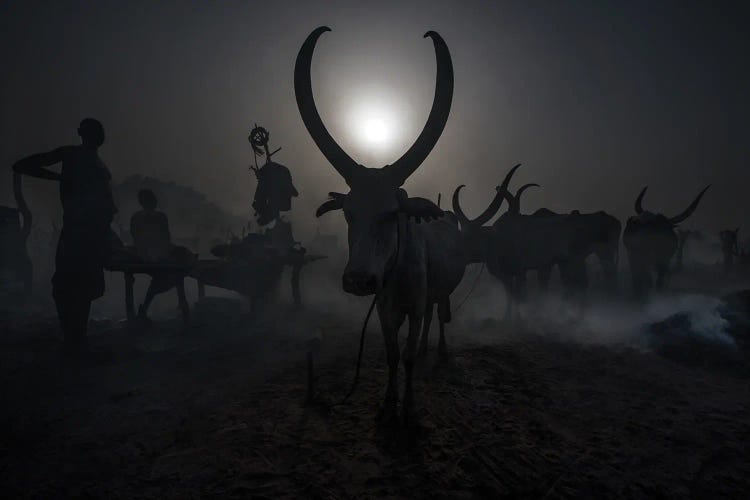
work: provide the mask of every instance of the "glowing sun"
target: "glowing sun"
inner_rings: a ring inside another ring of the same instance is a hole
[[[361,133],[364,141],[374,145],[381,145],[388,140],[388,130],[386,124],[382,119],[375,117],[368,117],[363,120]]]
[[[398,120],[399,115],[393,107],[385,105],[381,102],[374,102],[374,100],[368,100],[350,111],[349,123],[351,123],[352,139],[370,154],[382,154],[390,152],[398,138],[399,133]]]

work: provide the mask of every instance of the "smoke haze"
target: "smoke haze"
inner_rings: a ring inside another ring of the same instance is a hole
[[[254,122],[271,130],[271,146],[283,148],[276,159],[290,167],[301,194],[294,202],[293,216],[300,239],[310,238],[319,224],[326,232],[343,228],[343,219],[334,213],[317,222],[312,213],[329,191],[346,189],[305,131],[295,105],[291,78],[295,56],[301,42],[316,25],[331,25],[315,55],[312,77],[319,109],[332,134],[355,159],[376,167],[395,160],[416,138],[428,114],[434,83],[434,55],[422,35],[428,28],[440,32],[451,48],[456,76],[454,103],[447,127],[432,154],[405,186],[412,194],[434,198],[464,182],[466,212],[477,213],[485,207],[504,172],[517,161],[525,164],[516,182],[538,181],[544,188],[527,194],[524,211],[543,206],[559,211],[604,209],[623,219],[631,213],[633,200],[643,184],[651,186],[644,205],[667,214],[680,212],[706,183],[715,184],[687,226],[710,230],[747,225],[750,199],[745,195],[750,74],[742,4],[726,4],[720,9],[674,2],[612,4],[592,1],[535,3],[381,2],[376,10],[342,2],[215,2],[67,2],[5,2],[0,8],[0,56],[4,62],[0,84],[0,161],[6,165],[27,154],[74,142],[76,125],[84,115],[101,118],[109,136],[101,154],[118,182],[135,173],[198,188],[228,212],[248,217],[255,180],[246,168],[253,159],[246,138]],[[350,111],[363,103],[389,106],[397,117],[393,142],[385,149],[371,151],[357,143]],[[59,217],[54,185],[27,179],[30,201],[42,219]],[[0,202],[11,201],[10,185],[2,183]]]

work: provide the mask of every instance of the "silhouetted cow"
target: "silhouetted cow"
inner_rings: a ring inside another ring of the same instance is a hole
[[[437,63],[436,89],[432,108],[424,129],[410,149],[394,163],[381,168],[367,168],[354,162],[339,146],[327,131],[316,109],[310,79],[311,60],[317,39],[330,28],[320,27],[310,34],[300,49],[295,66],[295,91],[300,114],[311,136],[323,154],[351,188],[348,194],[335,193],[316,211],[318,216],[332,210],[343,209],[348,228],[349,255],[342,282],[345,292],[361,296],[376,294],[377,307],[386,347],[389,370],[389,377],[383,409],[383,419],[390,420],[396,416],[398,399],[397,377],[399,362],[398,331],[407,317],[409,322],[408,336],[403,355],[406,374],[402,413],[407,424],[413,412],[413,372],[420,330],[425,313],[435,303],[439,305],[441,323],[448,321],[447,298],[461,280],[465,268],[459,231],[455,223],[442,219],[443,211],[428,199],[411,197],[400,187],[427,157],[441,135],[450,111],[453,88],[453,70],[449,51],[443,39],[433,31],[424,35],[431,38],[435,47]]]
[[[585,290],[588,285],[586,258],[592,254],[597,255],[604,271],[605,279],[609,288],[614,288],[616,282],[620,224],[617,219],[603,212],[588,214],[558,214],[547,209],[540,209],[530,215],[521,215],[520,210],[521,193],[537,184],[525,184],[513,196],[508,190],[510,179],[520,165],[516,165],[507,175],[492,202],[482,215],[470,221],[459,206],[459,192],[463,186],[459,186],[454,193],[453,206],[461,225],[462,232],[471,262],[486,262],[491,274],[502,281],[508,290],[510,297],[508,310],[506,316],[511,317],[514,303],[523,297],[526,271],[538,270],[542,287],[546,287],[553,266],[558,266],[563,284],[570,292]],[[498,211],[504,199],[508,201],[509,209],[490,227],[484,226]]]
[[[675,227],[689,217],[696,209],[705,192],[710,186],[702,190],[685,211],[674,217],[669,218],[664,215],[642,210],[642,199],[648,187],[643,188],[635,202],[636,215],[628,219],[623,235],[623,242],[628,254],[635,293],[639,296],[646,294],[652,287],[652,272],[656,272],[656,290],[663,289],[668,274],[670,262],[678,247],[678,238],[675,232]]]

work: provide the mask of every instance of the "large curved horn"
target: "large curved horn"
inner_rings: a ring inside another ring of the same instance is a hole
[[[465,185],[459,185],[455,190],[452,197],[452,204],[453,210],[462,226],[465,225],[471,224],[471,222],[465,214],[461,208],[459,202],[459,193],[461,189],[465,187]]]
[[[496,186],[496,191],[507,190],[510,183],[511,179],[516,171],[522,164],[518,163],[520,164],[515,165],[508,173],[504,179],[501,185],[497,187]]]
[[[472,221],[473,224],[479,225],[483,225],[486,223],[497,213],[505,198],[500,192],[496,192],[496,194],[492,201],[485,211]]]
[[[680,223],[687,219],[696,209],[701,199],[705,193],[710,187],[712,185],[708,185],[702,190],[688,207],[683,212],[676,216],[671,218],[670,222],[675,225]]]
[[[485,210],[485,211],[472,221],[466,220],[472,224],[479,225],[484,225],[496,214],[506,197],[502,193],[507,190],[512,177],[521,164],[517,164],[507,173],[501,185],[495,188],[497,192],[490,205]],[[454,209],[457,204],[457,191],[464,186],[460,186],[454,194]]]
[[[454,82],[452,62],[449,50],[445,42],[439,34],[433,31],[429,31],[423,36],[432,38],[436,54],[437,68],[435,92],[432,108],[425,125],[420,135],[408,151],[388,168],[398,186],[402,185],[411,174],[417,169],[430,153],[441,135],[449,115],[452,101]]]
[[[456,188],[453,195],[452,202],[453,209],[461,224],[468,224],[477,226],[481,226],[488,222],[497,212],[505,199],[501,192],[497,192],[494,198],[485,211],[473,220],[469,220],[468,218],[462,210],[459,203],[459,192],[466,185],[461,185]]]
[[[539,184],[534,183],[530,183],[524,185],[518,189],[516,193],[513,197],[513,202],[510,204],[509,213],[516,215],[520,214],[520,203],[523,192],[527,189],[531,187],[540,187]]]
[[[646,191],[648,188],[648,186],[645,186],[641,191],[638,196],[635,202],[635,212],[639,215],[643,213],[644,211],[642,207],[642,201]]]
[[[512,207],[514,203],[515,198],[514,197],[507,189],[505,190],[499,190],[499,187],[498,189],[498,194],[502,196],[507,202],[509,206],[508,213],[510,212],[510,207]]]
[[[298,108],[303,121],[312,138],[322,153],[348,184],[354,170],[358,165],[335,141],[327,130],[317,110],[313,96],[311,80],[311,60],[317,40],[324,32],[331,31],[328,27],[323,26],[316,29],[309,35],[301,47],[296,60],[294,75],[294,82],[295,92]]]

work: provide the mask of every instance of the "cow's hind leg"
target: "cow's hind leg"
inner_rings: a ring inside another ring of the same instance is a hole
[[[512,278],[503,280],[505,286],[506,296],[506,307],[504,316],[503,321],[506,325],[511,325],[512,323],[514,297],[515,293],[514,287],[515,285],[514,280]]]
[[[551,265],[547,266],[541,267],[538,270],[538,282],[539,290],[546,293],[549,289],[549,284],[551,277],[552,270],[552,266]]]
[[[635,297],[639,299],[644,299],[649,293],[651,286],[651,271],[648,261],[630,251],[629,256],[630,267],[633,284],[633,289]]]
[[[511,293],[511,303],[510,322],[513,327],[520,325],[522,321],[521,314],[521,304],[525,302],[527,297],[526,278],[526,272],[521,272],[513,279],[513,287]]]
[[[409,314],[409,330],[406,345],[404,351],[405,381],[405,388],[403,402],[402,414],[404,425],[408,427],[414,422],[414,403],[413,376],[414,366],[417,350],[417,342],[421,328],[422,318],[421,314],[415,313]]]
[[[607,251],[602,251],[597,254],[603,272],[605,283],[605,288],[608,293],[613,293],[617,291],[618,284],[617,267],[617,249],[611,252]]]
[[[577,311],[577,316],[582,315],[585,305],[587,288],[589,283],[585,259],[576,259],[567,262],[561,268],[561,276],[563,281],[566,297],[570,302],[564,306],[567,310]],[[570,304],[574,305],[571,309]]]
[[[450,302],[450,298],[446,298],[438,303],[438,314],[440,335],[438,349],[439,354],[444,357],[447,356],[447,347],[445,335],[445,324],[451,321]]]
[[[398,371],[400,359],[400,355],[398,343],[398,331],[400,326],[404,319],[404,314],[394,312],[378,303],[378,310],[384,341],[388,366],[388,382],[384,401],[380,416],[381,422],[387,425],[397,423],[398,411]]]
[[[432,318],[433,314],[434,304],[435,303],[429,302],[426,307],[423,326],[422,330],[422,334],[420,342],[419,351],[420,355],[426,355],[427,351],[428,351],[429,333]],[[438,315],[440,309],[438,307]]]

